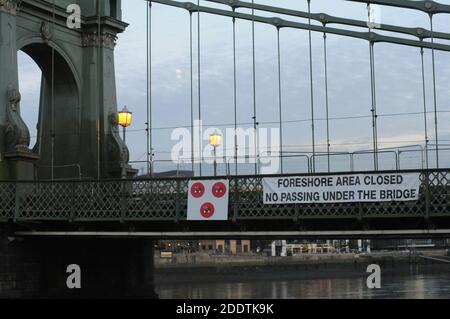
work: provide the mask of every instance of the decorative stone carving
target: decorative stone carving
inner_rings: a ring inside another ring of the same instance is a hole
[[[0,0],[0,11],[9,13],[15,15],[17,14],[17,10],[18,4],[20,1],[21,0]]]
[[[100,40],[101,46],[112,49],[114,49],[116,45],[117,36],[105,32],[101,32]],[[84,33],[82,37],[82,46],[85,47],[98,47],[99,45],[99,40],[97,34],[98,33]]]
[[[10,88],[7,93],[8,102],[7,113],[7,123],[5,133],[5,146],[7,152],[25,152],[29,153],[30,135],[29,131],[26,125],[22,119],[20,115],[20,107],[21,95],[19,91],[14,88]]]
[[[45,22],[42,22],[40,30],[41,32],[42,39],[47,43],[48,43],[52,36],[52,33],[50,25],[48,22],[44,21]]]

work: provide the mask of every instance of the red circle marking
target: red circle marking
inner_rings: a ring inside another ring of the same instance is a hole
[[[191,189],[191,195],[195,198],[199,198],[203,196],[205,192],[205,188],[203,184],[199,182],[195,183],[194,183]]]
[[[214,214],[215,210],[215,208],[213,204],[208,202],[208,203],[203,204],[200,209],[200,212],[203,218],[207,219],[211,218]]]
[[[217,198],[221,198],[224,196],[225,196],[227,189],[226,191],[226,186],[225,184],[221,182],[218,182],[214,184],[212,188],[212,194]]]

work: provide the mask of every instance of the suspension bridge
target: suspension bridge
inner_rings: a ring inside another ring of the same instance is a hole
[[[194,3],[170,0],[147,1],[147,84],[146,160],[141,163],[130,162],[128,147],[119,134],[114,63],[114,50],[117,38],[128,27],[121,17],[121,1],[76,1],[81,8],[80,28],[67,28],[67,21],[70,17],[65,1],[23,0],[6,0],[0,3],[0,81],[0,232],[2,240],[11,242],[1,247],[8,254],[29,255],[32,262],[47,266],[41,276],[52,282],[59,282],[63,274],[53,271],[72,258],[89,261],[97,274],[100,266],[108,268],[106,274],[115,272],[104,263],[115,264],[127,274],[120,288],[144,295],[152,294],[148,287],[152,272],[145,249],[152,246],[150,239],[173,238],[288,238],[444,237],[450,235],[450,170],[445,154],[447,147],[439,141],[437,85],[435,51],[450,52],[450,34],[434,30],[433,18],[439,14],[450,14],[450,6],[433,1],[388,0],[371,1],[345,0],[355,3],[393,7],[421,12],[429,17],[430,29],[369,22],[356,20],[311,11],[311,0],[305,0],[309,10],[302,11],[260,4],[253,1],[213,0]],[[229,183],[228,219],[217,222],[197,222],[188,220],[189,183],[220,178],[211,174],[203,156],[194,148],[194,122],[201,119],[206,107],[202,103],[201,20],[202,15],[228,17],[232,31],[233,65],[233,127],[237,130],[236,21],[243,20],[252,23],[252,81],[253,107],[252,126],[256,133],[260,123],[256,95],[255,24],[272,25],[276,31],[278,112],[279,150],[274,153],[259,149],[258,136],[253,135],[254,162],[248,171],[239,166],[239,143],[235,138],[232,156],[226,157],[218,175]],[[171,176],[161,177],[155,146],[152,88],[157,79],[153,74],[153,31],[152,8],[157,5],[173,7],[185,11],[189,18],[190,69],[191,153],[189,158],[172,160],[178,168]],[[372,130],[371,149],[351,152],[333,152],[329,112],[327,35],[333,35],[366,41],[369,49],[370,87],[370,123]],[[380,42],[416,48],[420,58],[423,89],[423,128],[418,129],[424,141],[413,149],[379,147],[375,50]],[[359,173],[368,176],[417,175],[417,198],[413,201],[372,201],[293,203],[267,205],[264,200],[266,180],[272,178],[321,178],[345,176],[350,180]],[[310,132],[311,150],[300,154],[284,150],[284,134],[280,33],[286,29],[308,31]],[[17,53],[19,49],[29,55],[42,69],[37,145],[30,150],[30,134],[21,116],[17,69]],[[319,150],[317,139],[312,40],[312,33],[323,34],[327,148]],[[427,105],[424,53],[430,51],[433,106]],[[280,160],[279,170],[276,174],[265,175],[261,168],[264,157]],[[93,291],[108,290],[99,278],[91,278]],[[410,160],[401,161],[407,152],[416,152],[418,160],[413,166]],[[140,271],[133,272],[128,263],[137,256]],[[143,164],[146,174],[138,176],[135,167]],[[197,35],[197,57],[193,49],[194,28]],[[359,156],[365,157],[363,168],[355,159]],[[51,287],[56,292],[64,288],[59,283]],[[17,238],[25,238],[25,247],[17,243]],[[430,113],[433,117],[432,129],[427,123]],[[37,280],[29,285],[43,289]],[[32,252],[36,249],[42,253],[41,258]],[[198,85],[194,91],[194,71]],[[197,16],[197,27],[193,22],[193,15]],[[197,58],[197,70],[192,66]]]
[[[65,98],[72,99],[75,105],[97,93],[80,86],[78,72],[94,83],[100,80],[111,83],[113,78],[102,78],[74,65],[71,59],[95,49],[103,50],[107,56],[113,53],[115,33],[123,32],[127,24],[120,22],[120,9],[108,2],[90,8],[92,17],[81,17],[83,22],[91,27],[92,36],[83,28],[81,47],[74,45],[73,58],[58,41],[58,36],[67,42],[59,28],[64,28],[69,13],[55,4],[47,5],[48,20],[37,24],[40,35],[39,44],[26,44],[35,39],[27,40],[29,16],[36,7],[34,1],[10,2],[15,13],[5,17],[16,17],[18,47],[36,60],[43,70],[43,85],[48,87],[47,98],[41,97],[43,115],[39,123],[38,147],[28,151],[27,130],[16,111],[16,136],[25,136],[20,145],[5,145],[3,157],[5,179],[0,184],[2,205],[0,219],[20,223],[40,223],[32,226],[33,230],[77,230],[80,224],[95,229],[102,221],[110,231],[134,229],[173,231],[211,230],[210,236],[216,231],[325,230],[350,230],[426,229],[446,226],[447,208],[447,172],[445,165],[447,147],[439,143],[434,51],[450,51],[450,45],[441,41],[450,40],[450,34],[433,31],[433,17],[437,14],[447,14],[447,6],[433,2],[389,1],[373,3],[426,12],[429,17],[430,29],[405,27],[371,22],[369,9],[368,21],[349,19],[311,11],[311,1],[306,1],[308,10],[301,11],[242,1],[207,1],[194,3],[169,0],[147,1],[147,161],[131,165],[146,165],[147,175],[129,179],[136,173],[129,164],[128,149],[118,134],[117,124],[113,119],[116,111],[107,102],[115,103],[106,92],[85,112],[63,109],[58,99]],[[257,133],[258,123],[256,91],[255,24],[266,24],[274,27],[277,33],[277,65],[279,151],[270,153],[259,149],[258,136],[253,134],[254,164],[244,164],[251,156],[240,157],[238,139],[234,138],[233,155],[225,158],[217,173],[230,181],[229,221],[219,225],[199,225],[187,221],[188,182],[193,178],[207,179],[211,175],[203,155],[191,144],[191,158],[170,159],[171,163],[176,162],[177,170],[167,177],[159,177],[158,165],[165,162],[155,159],[152,87],[154,82],[152,52],[153,35],[152,8],[156,5],[184,9],[189,17],[190,77],[191,143],[195,136],[194,120],[201,120],[205,110],[201,98],[201,15],[229,17],[232,31],[233,64],[234,120],[233,128],[237,129],[236,20],[249,21],[252,25],[253,127]],[[411,171],[420,173],[420,195],[417,202],[363,203],[324,203],[266,206],[263,202],[263,181],[266,176],[261,172],[261,162],[279,159],[278,176],[328,174],[381,173]],[[359,39],[367,42],[369,49],[371,103],[372,149],[352,152],[331,152],[327,68],[327,34]],[[423,87],[423,143],[414,147],[383,149],[378,146],[376,84],[374,51],[378,42],[417,48],[421,63]],[[302,153],[283,151],[283,114],[280,32],[287,28],[308,31],[309,56],[311,151]],[[311,35],[314,31],[323,34],[327,144],[326,151],[318,151],[316,144],[313,59]],[[432,59],[434,142],[430,142],[427,115],[426,82],[424,63],[424,50],[430,50]],[[88,54],[104,69],[112,69],[111,56],[106,58],[92,51]],[[79,154],[80,141],[73,136],[86,136],[82,128],[90,130],[92,139],[82,144],[93,152]],[[67,114],[81,122],[79,126],[71,125],[72,134],[67,134]],[[70,78],[71,90],[57,83]],[[197,56],[194,55],[194,30],[197,35]],[[197,15],[197,27],[195,31],[192,15]],[[94,125],[91,119],[98,119],[98,115],[104,119]],[[99,33],[103,34],[102,43],[94,37]],[[274,15],[270,17],[259,15],[258,11]],[[198,84],[194,93],[194,72]],[[87,114],[90,121],[83,124],[83,118]],[[197,71],[192,65],[197,58]],[[306,19],[306,23],[298,22],[298,18]],[[412,165],[410,153],[416,160]]]

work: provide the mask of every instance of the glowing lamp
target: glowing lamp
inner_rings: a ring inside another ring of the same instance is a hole
[[[125,128],[130,126],[132,121],[132,112],[129,111],[125,105],[124,107],[118,114],[118,124],[123,127]]]
[[[218,133],[216,132],[210,135],[210,144],[215,148],[220,146],[222,142],[222,136]]]

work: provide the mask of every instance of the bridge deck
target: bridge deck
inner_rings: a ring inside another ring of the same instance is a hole
[[[229,220],[224,222],[197,222],[187,221],[188,178],[82,181],[26,182],[0,182],[0,222],[12,222],[39,230],[76,230],[80,229],[96,231],[100,230],[111,231],[123,230],[150,231],[290,231],[309,231],[379,229],[379,230],[426,229],[431,226],[450,229],[450,170],[408,171],[401,172],[419,172],[421,183],[419,200],[415,202],[389,202],[326,204],[263,205],[263,197],[262,176],[230,176]]]

